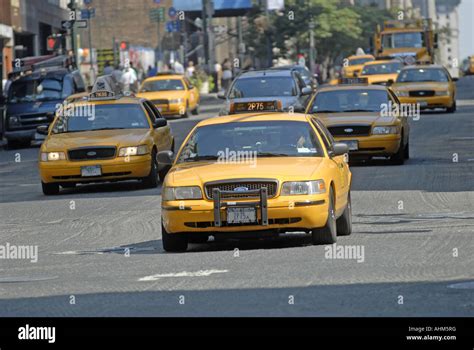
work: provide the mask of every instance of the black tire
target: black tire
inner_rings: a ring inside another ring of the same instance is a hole
[[[26,140],[7,140],[7,144],[6,147],[8,150],[12,150],[30,146],[30,142],[32,141]]]
[[[394,165],[402,165],[404,164],[405,156],[405,147],[403,143],[403,133],[402,135],[401,142],[398,150],[397,153],[396,153],[390,157],[390,163]]]
[[[60,187],[69,189],[71,188],[75,188],[76,187],[76,183],[64,183],[60,185],[62,186]]]
[[[171,167],[168,165],[163,168],[163,169],[159,171],[159,178],[162,183],[163,183],[165,178]]]
[[[409,140],[408,140],[404,150],[404,157],[405,159],[409,159],[410,158],[409,151]]]
[[[191,111],[192,115],[198,115],[199,113],[199,105],[200,104],[196,105],[195,109],[194,109]]]
[[[336,222],[337,231],[337,235],[340,236],[346,236],[351,234],[352,232],[352,217],[351,196],[349,191],[348,198],[348,203],[341,217],[338,218]]]
[[[457,109],[456,101],[454,101],[452,106],[447,108],[446,111],[448,113],[455,113]]]
[[[142,180],[143,185],[147,188],[155,188],[158,186],[159,182],[158,166],[157,159],[157,154],[156,150],[153,150],[151,156],[151,167],[150,174]]]
[[[328,219],[324,227],[318,228],[313,229],[311,233],[312,237],[312,245],[329,244],[334,244],[337,240],[337,229],[335,213],[334,206],[334,197],[332,187],[329,194]]]
[[[198,237],[197,235],[195,236],[189,237],[188,240],[190,243],[203,244],[208,242],[209,236],[206,234],[200,234]]]
[[[46,183],[42,182],[42,188],[44,195],[55,195],[59,194],[60,188],[59,189],[59,184],[55,183]]]
[[[168,234],[163,225],[161,225],[162,241],[163,249],[168,252],[183,252],[187,250],[188,244],[188,237],[183,234]]]

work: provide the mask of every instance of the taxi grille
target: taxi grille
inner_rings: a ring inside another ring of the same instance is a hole
[[[84,147],[86,148],[73,149],[68,151],[69,160],[76,161],[87,160],[91,160],[110,159],[115,157],[116,149],[115,147]]]
[[[367,136],[370,134],[371,126],[369,125],[357,126],[351,125],[348,125],[344,126],[338,126],[328,127],[328,129],[333,136],[351,136],[355,135],[360,136]]]
[[[425,90],[418,90],[414,91],[410,91],[409,94],[410,97],[431,97],[435,95],[435,91]]]
[[[266,181],[265,179],[261,181],[241,181],[220,183],[206,184],[205,186],[205,190],[207,198],[213,199],[213,195],[212,191],[216,188],[222,191],[231,191],[236,193],[226,194],[221,194],[221,198],[230,199],[230,198],[235,199],[259,198],[259,194],[249,194],[244,192],[243,187],[250,191],[255,190],[259,190],[266,186],[268,194],[268,198],[272,198],[276,195],[278,186],[278,182],[275,180]],[[241,188],[242,191],[234,190]]]

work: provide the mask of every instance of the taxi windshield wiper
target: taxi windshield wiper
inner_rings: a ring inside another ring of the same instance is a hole
[[[345,113],[350,112],[377,112],[376,110],[364,109],[350,109],[346,110],[341,111]]]
[[[105,128],[100,128],[88,130],[91,131],[106,130],[110,130],[123,129],[127,129],[123,127],[103,127]]]
[[[185,162],[197,161],[206,160],[217,160],[218,158],[217,156],[211,155],[204,155],[202,156],[190,157],[183,160]]]
[[[257,155],[257,157],[289,157],[290,155],[283,153],[264,152],[263,152],[258,152]]]

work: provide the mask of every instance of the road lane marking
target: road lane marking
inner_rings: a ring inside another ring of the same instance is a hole
[[[470,281],[472,282],[467,282],[457,283],[449,285],[448,284],[448,288],[457,289],[474,289],[474,282]]]
[[[206,277],[211,275],[212,274],[222,273],[226,273],[229,271],[227,270],[220,270],[213,269],[209,270],[201,270],[194,272],[186,272],[186,271],[175,273],[157,274],[143,277],[138,279],[138,281],[156,281],[163,278],[169,278],[192,277]]]

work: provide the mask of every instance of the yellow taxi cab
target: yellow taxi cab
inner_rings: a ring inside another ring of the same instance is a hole
[[[147,99],[154,103],[162,115],[166,116],[170,115],[179,115],[186,118],[190,112],[194,115],[198,115],[200,97],[198,89],[190,82],[188,78],[183,75],[166,73],[157,73],[159,75],[145,79],[141,85],[137,96]]]
[[[398,60],[377,60],[365,63],[360,74],[359,78],[367,78],[368,84],[376,84],[388,86],[394,83],[397,78],[399,73],[403,67],[403,63]]]
[[[402,69],[396,81],[391,87],[401,102],[407,104],[416,104],[420,106],[420,109],[426,109],[445,108],[448,113],[454,113],[456,110],[456,84],[457,78],[452,78],[448,70],[444,67],[440,65],[421,65],[417,66],[409,66]]]
[[[347,145],[335,143],[320,121],[309,115],[295,113],[290,115],[282,112],[277,101],[235,102],[231,108],[231,115],[207,119],[197,124],[189,134],[175,157],[172,152],[159,152],[159,162],[173,164],[164,181],[162,193],[162,240],[165,251],[186,251],[189,242],[206,242],[209,235],[227,238],[264,237],[293,231],[310,233],[314,244],[332,244],[337,240],[336,235],[348,235],[352,232],[350,195],[351,173],[345,159]]]
[[[363,55],[354,55],[347,57],[344,61],[344,66],[342,70],[342,78],[349,78],[356,77],[360,74],[365,63],[376,60],[373,55]]]
[[[390,89],[384,86],[367,84],[366,79],[359,78],[345,79],[341,85],[320,87],[308,104],[306,113],[315,115],[323,122],[337,142],[346,143],[350,151],[350,158],[361,159],[369,159],[373,157],[386,157],[394,164],[403,164],[405,160],[409,158],[409,126],[405,111],[401,107],[397,97]]]
[[[140,98],[120,95],[108,88],[93,90],[89,97],[78,99],[71,103],[65,103],[58,108],[55,118],[49,127],[45,126],[38,127],[38,133],[46,136],[39,153],[39,170],[44,195],[59,194],[60,187],[71,188],[80,183],[90,183],[139,179],[148,187],[157,187],[159,178],[163,178],[170,167],[165,164],[160,164],[157,160],[157,154],[161,151],[174,149],[174,140],[167,122],[150,101]]]

